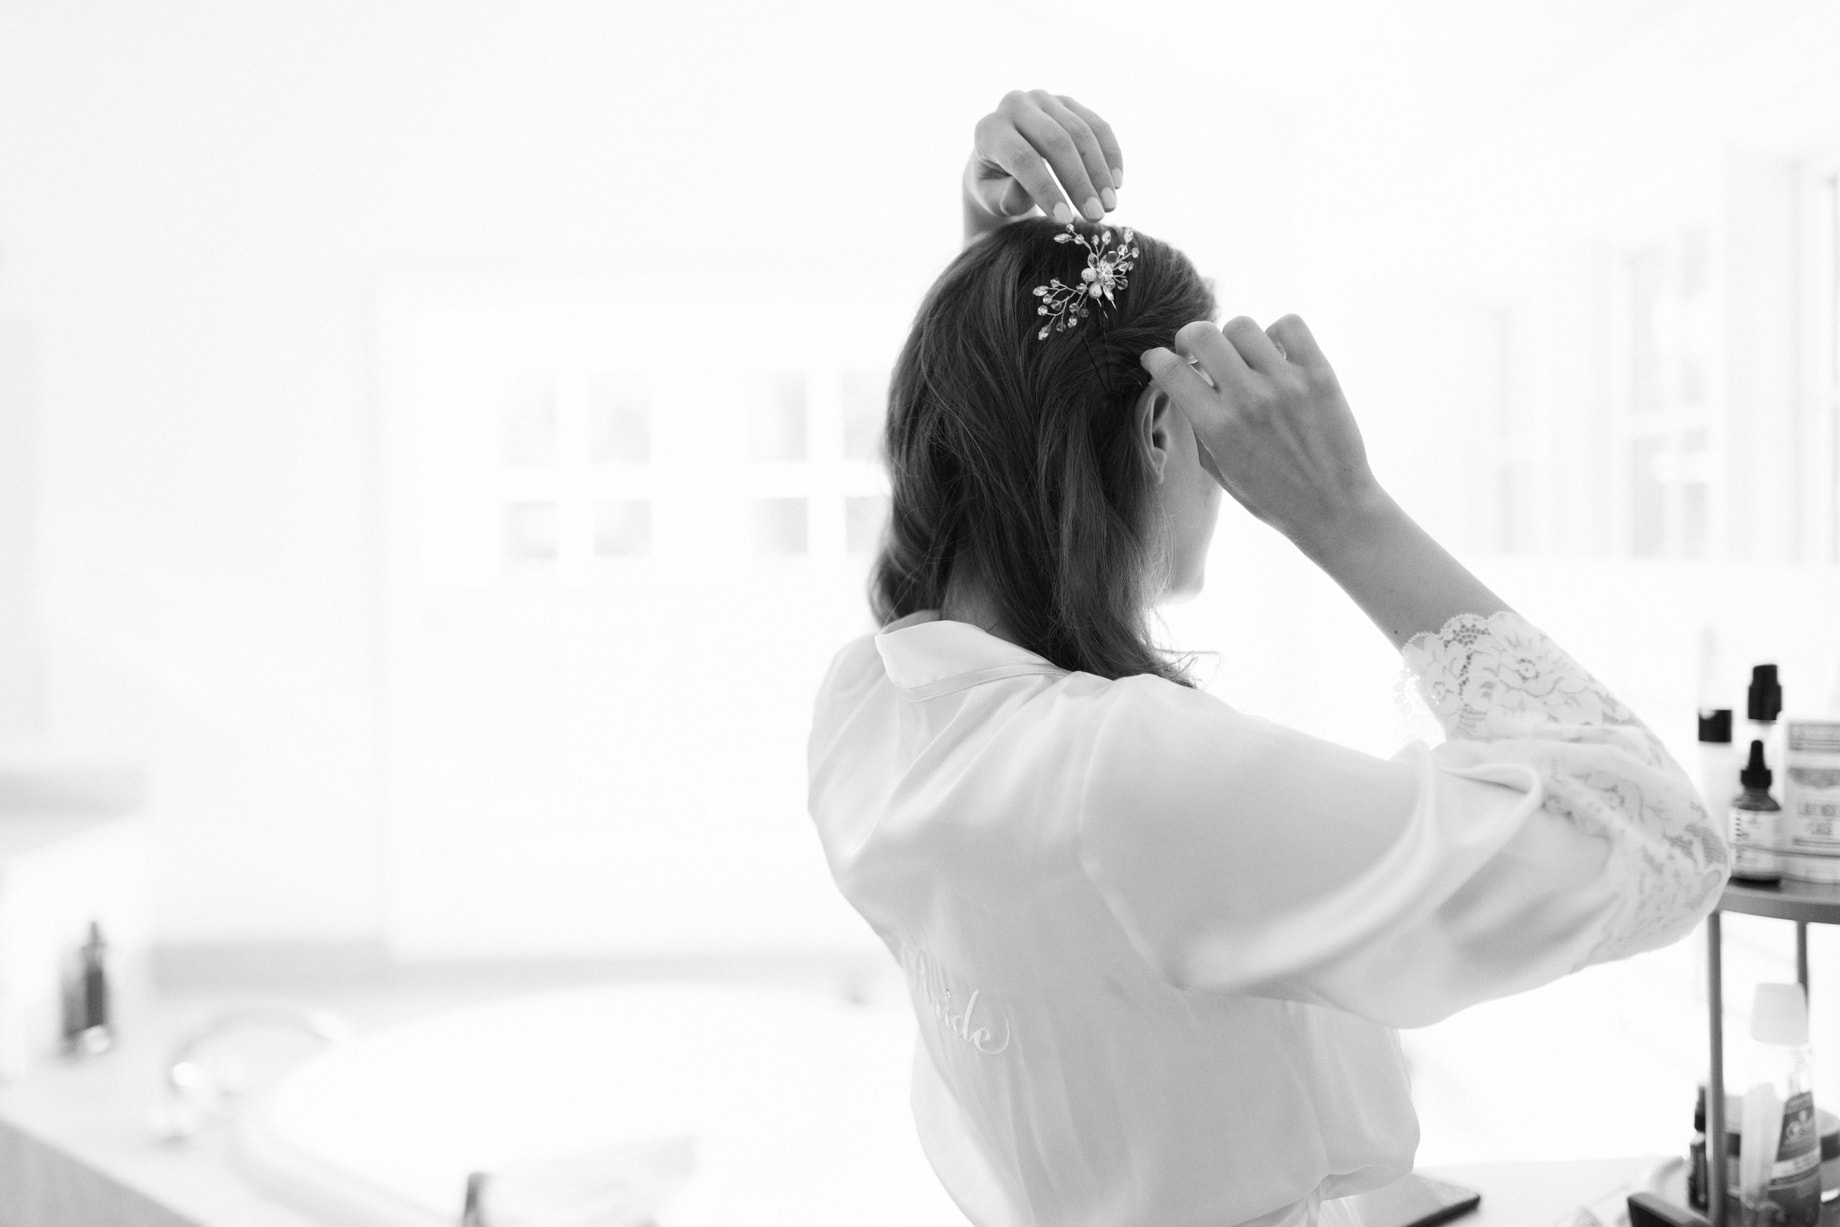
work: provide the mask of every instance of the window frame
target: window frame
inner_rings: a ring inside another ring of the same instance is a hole
[[[1801,498],[1796,513],[1798,543],[1797,560],[1815,564],[1840,563],[1840,147],[1801,160],[1798,199],[1801,250],[1809,257],[1799,262],[1805,276],[1797,290],[1804,362],[1801,419],[1798,423]]]

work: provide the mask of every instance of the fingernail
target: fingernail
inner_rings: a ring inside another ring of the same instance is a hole
[[[1112,167],[1110,171],[1114,187],[1122,188],[1122,168]]]
[[[1088,197],[1082,206],[1082,210],[1090,220],[1099,221],[1103,216],[1103,210],[1097,197]]]
[[[1054,214],[1057,221],[1063,224],[1071,223],[1074,215],[1068,205],[1064,202],[1057,202],[1054,209]]]
[[[1117,200],[1115,192],[1110,188],[1106,188],[1101,190],[1101,196],[1104,202],[1104,205],[1107,210],[1115,210],[1117,207]]]

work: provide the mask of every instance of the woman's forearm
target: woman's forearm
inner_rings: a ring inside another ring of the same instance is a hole
[[[1350,596],[1397,647],[1402,647],[1417,633],[1439,631],[1450,617],[1466,612],[1484,615],[1511,608],[1421,528],[1385,491],[1379,489],[1371,499],[1341,521],[1294,542]]]

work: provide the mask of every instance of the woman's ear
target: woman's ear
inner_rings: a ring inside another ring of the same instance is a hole
[[[1173,444],[1171,432],[1175,415],[1174,407],[1167,394],[1152,382],[1136,401],[1135,412],[1140,445],[1149,459],[1158,481],[1162,481]]]

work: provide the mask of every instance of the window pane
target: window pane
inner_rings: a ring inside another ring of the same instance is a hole
[[[1709,531],[1709,494],[1706,484],[1702,482],[1692,482],[1683,486],[1683,555],[1689,558],[1702,558],[1706,556]]]
[[[846,497],[845,510],[846,551],[854,556],[875,552],[880,543],[880,535],[887,516],[888,500],[881,496]]]
[[[1828,180],[1826,193],[1827,217],[1824,229],[1827,236],[1828,319],[1829,344],[1828,349],[1830,382],[1840,388],[1840,174]]]
[[[1823,252],[1826,310],[1823,326],[1829,378],[1827,411],[1830,448],[1828,459],[1828,514],[1831,539],[1831,561],[1840,563],[1840,174],[1826,180]]]
[[[601,557],[621,557],[647,554],[651,549],[651,504],[644,500],[602,500],[594,504],[594,553]]]
[[[1631,526],[1630,553],[1637,557],[1659,557],[1662,553],[1666,537],[1667,515],[1667,489],[1656,474],[1666,441],[1659,437],[1636,440],[1632,446],[1629,490]]]
[[[1703,427],[1684,431],[1680,437],[1679,474],[1683,499],[1681,514],[1682,555],[1689,558],[1701,558],[1707,556],[1710,530],[1709,521],[1710,500],[1709,495],[1710,461],[1708,431]]]
[[[1632,349],[1631,390],[1632,408],[1637,412],[1652,410],[1660,405],[1662,398],[1662,373],[1663,349],[1661,331],[1663,252],[1656,250],[1638,254],[1631,261],[1631,303]]]
[[[1493,312],[1489,337],[1493,370],[1496,381],[1492,396],[1496,437],[1504,440],[1513,431],[1515,423],[1513,414],[1515,382],[1512,315],[1507,310]]]
[[[1695,229],[1682,235],[1680,252],[1681,264],[1681,295],[1689,299],[1709,293],[1710,240],[1707,231]]]
[[[750,428],[754,460],[769,461],[803,459],[807,456],[805,375],[801,372],[777,372],[760,374],[752,399]]]
[[[1498,521],[1497,548],[1504,553],[1515,552],[1520,546],[1517,534],[1518,508],[1519,493],[1516,468],[1511,465],[1503,465],[1497,470],[1498,490]]]
[[[650,459],[648,399],[644,388],[633,380],[610,376],[596,380],[589,390],[588,397],[591,460],[595,463],[644,463]]]
[[[514,565],[553,563],[559,552],[559,526],[558,505],[552,502],[515,502],[506,504],[504,524],[505,558]]]
[[[558,414],[557,398],[554,387],[534,384],[514,391],[503,407],[502,430],[502,454],[505,463],[512,465],[553,465],[557,458]]]
[[[807,503],[805,499],[787,498],[755,499],[753,508],[754,548],[756,555],[778,556],[799,555],[807,552]]]
[[[1709,238],[1705,231],[1693,231],[1684,236],[1682,250],[1682,279],[1680,355],[1680,399],[1687,403],[1702,403],[1708,395],[1708,362],[1714,341],[1713,332],[1715,322],[1709,284]]]
[[[885,415],[888,384],[888,371],[857,371],[843,372],[841,395],[845,459],[872,461],[878,458]]]

